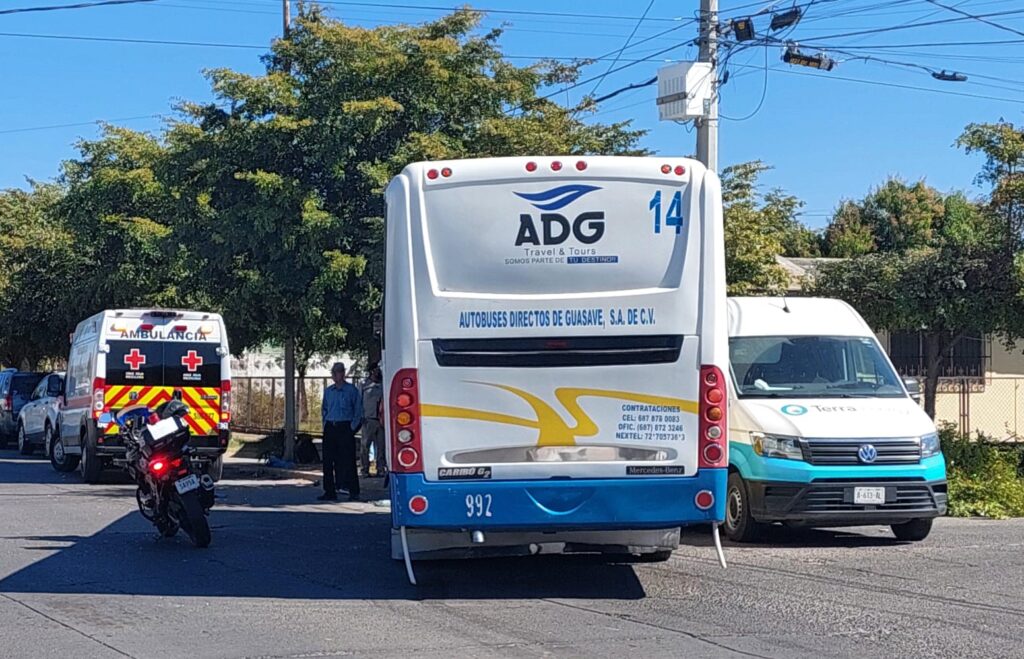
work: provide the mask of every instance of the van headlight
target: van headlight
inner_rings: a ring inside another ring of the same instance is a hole
[[[803,460],[803,453],[798,438],[785,436],[771,435],[752,431],[751,438],[754,452],[759,456],[797,460]]]
[[[938,433],[931,433],[920,437],[921,453],[922,458],[926,458],[940,453],[941,449],[939,437]]]

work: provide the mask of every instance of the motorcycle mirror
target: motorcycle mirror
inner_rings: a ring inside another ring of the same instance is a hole
[[[104,425],[108,425],[114,421],[113,415],[108,412],[104,412],[106,413],[101,414],[98,420],[100,424]]]

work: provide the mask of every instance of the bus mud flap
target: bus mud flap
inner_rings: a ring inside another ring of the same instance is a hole
[[[712,533],[715,547],[719,562],[723,569],[727,569],[727,564],[721,542],[719,528],[720,524],[716,522],[712,524]]]
[[[407,535],[405,525],[400,528],[400,533],[402,548],[404,562],[410,584],[416,586],[417,582],[415,577],[408,545]]]

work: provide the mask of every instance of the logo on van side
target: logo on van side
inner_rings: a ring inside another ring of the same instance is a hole
[[[809,410],[807,408],[801,405],[789,404],[782,406],[781,410],[784,414],[792,416],[798,416],[806,414]]]
[[[532,215],[528,213],[520,214],[520,225],[515,243],[517,247],[524,245],[558,245],[563,243],[571,236],[581,243],[589,245],[595,243],[601,239],[604,233],[604,211],[590,211],[579,214],[572,222],[562,214],[550,212],[540,213],[540,232]],[[513,193],[542,211],[560,210],[589,193],[601,189],[597,186],[577,184],[556,187],[539,193]]]

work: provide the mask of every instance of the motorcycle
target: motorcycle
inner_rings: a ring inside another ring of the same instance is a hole
[[[172,400],[153,410],[141,405],[124,408],[111,418],[107,413],[100,422],[114,422],[127,450],[122,464],[137,485],[136,498],[141,515],[154,524],[161,536],[171,537],[182,529],[197,547],[208,547],[212,538],[207,516],[215,501],[214,482],[203,467],[208,460],[193,451],[188,445],[190,437],[189,427],[183,419],[189,412],[189,408],[178,400]]]

